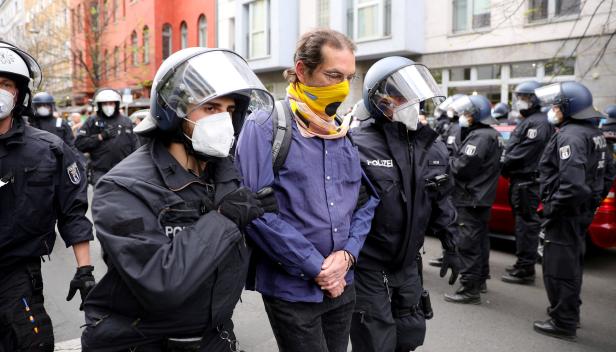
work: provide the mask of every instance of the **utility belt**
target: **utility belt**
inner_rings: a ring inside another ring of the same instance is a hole
[[[537,172],[531,172],[533,173],[513,174],[510,176],[510,180],[513,184],[513,182],[520,183],[526,183],[529,185],[533,184],[538,183],[539,173]]]

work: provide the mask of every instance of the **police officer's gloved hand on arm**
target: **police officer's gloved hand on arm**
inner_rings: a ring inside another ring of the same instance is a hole
[[[101,131],[99,135],[101,140],[107,140],[113,137],[113,134],[111,130],[105,129]]]
[[[261,216],[266,212],[278,212],[278,206],[273,191],[263,189],[255,193],[244,187],[240,187],[223,198],[219,207],[219,212],[237,224],[239,228],[244,228],[255,219]]]
[[[458,252],[455,247],[443,251],[443,258],[441,268],[439,274],[441,278],[446,276],[448,270],[451,269],[451,275],[448,282],[451,286],[455,283],[457,279],[462,266]]]
[[[92,274],[94,267],[91,265],[86,265],[84,266],[78,267],[76,272],[73,278],[70,283],[69,290],[66,300],[69,301],[74,297],[77,290],[79,290],[81,299],[81,303],[79,309],[83,311],[83,303],[86,297],[89,292],[95,285],[95,280]]]
[[[365,185],[362,183],[360,186],[357,202],[355,209],[356,210],[362,208],[370,198],[370,195]]]

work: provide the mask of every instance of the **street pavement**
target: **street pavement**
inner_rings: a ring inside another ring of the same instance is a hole
[[[507,284],[500,281],[504,268],[515,261],[509,246],[497,241],[498,248],[492,250],[490,259],[492,279],[488,281],[488,293],[482,296],[482,304],[478,306],[458,305],[444,302],[443,294],[454,290],[444,279],[438,277],[438,268],[424,266],[425,287],[430,291],[435,317],[428,322],[425,345],[416,351],[479,351],[518,352],[522,351],[597,352],[616,351],[616,258],[616,251],[601,251],[587,255],[582,293],[581,324],[577,342],[569,342],[537,334],[532,329],[532,321],[546,319],[546,308],[548,303],[541,277],[541,267],[537,266],[537,280],[534,285],[522,286]],[[76,269],[72,250],[64,248],[60,238],[49,262],[42,264],[45,284],[46,307],[53,320],[57,344],[56,351],[79,351],[79,338],[84,314],[78,310],[78,295],[70,302],[65,301],[69,282]],[[236,334],[244,351],[267,352],[278,350],[259,294],[246,291],[237,306],[234,318]],[[107,268],[100,258],[100,247],[95,240],[92,252],[96,278],[100,279]],[[433,238],[426,238],[424,262],[440,253],[440,242]]]

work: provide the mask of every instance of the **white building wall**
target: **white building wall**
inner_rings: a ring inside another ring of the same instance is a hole
[[[23,0],[5,0],[0,2],[0,39],[9,41],[19,46],[25,39],[24,28],[25,19],[24,8],[24,4]]]

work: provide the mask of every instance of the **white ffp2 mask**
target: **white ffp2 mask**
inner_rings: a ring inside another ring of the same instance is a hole
[[[13,94],[6,90],[2,89],[0,89],[0,120],[2,120],[9,116],[15,106],[15,99]]]
[[[40,106],[42,107],[38,107],[36,111],[38,116],[45,117],[49,116],[51,112],[51,111],[48,107],[44,106]]]
[[[102,106],[102,111],[105,116],[110,117],[114,114],[115,110],[115,105],[111,106],[112,105],[106,105]]]
[[[400,110],[395,111],[392,117],[392,121],[397,121],[402,123],[406,126],[408,130],[417,130],[417,128],[419,117],[419,104],[413,105]]]
[[[231,116],[228,112],[222,112],[202,118],[196,122],[186,120],[195,125],[190,139],[194,150],[200,153],[215,157],[223,158],[228,156],[231,147],[234,141],[234,131]]]

